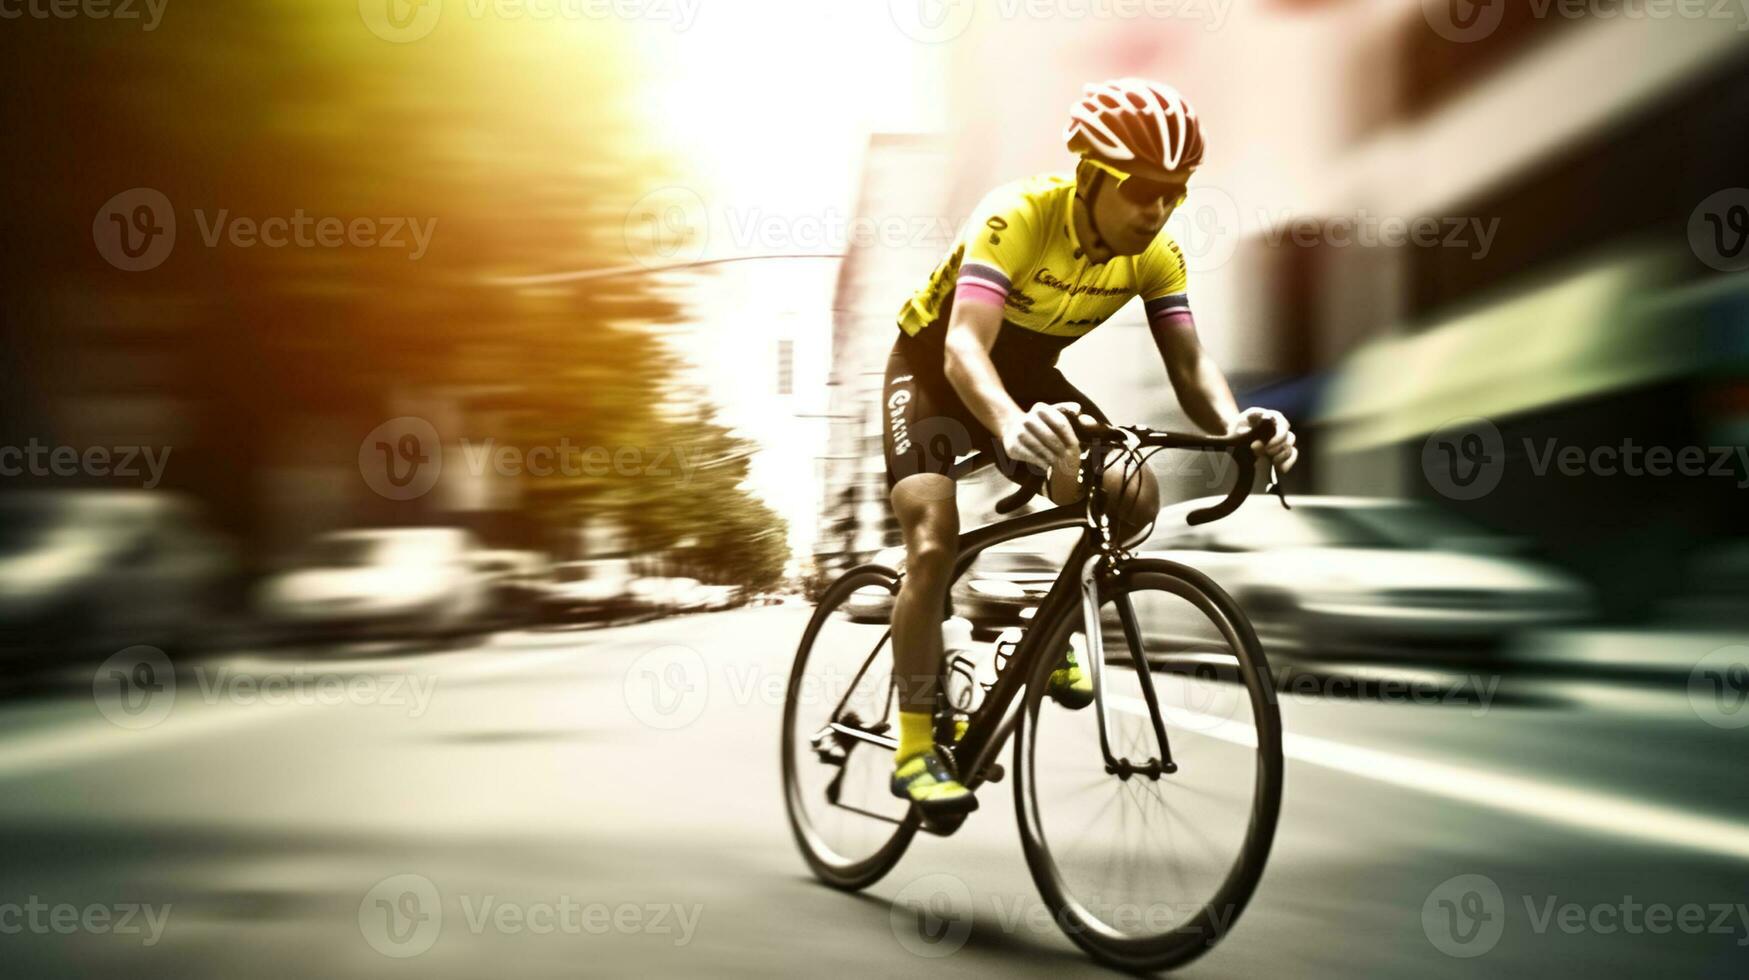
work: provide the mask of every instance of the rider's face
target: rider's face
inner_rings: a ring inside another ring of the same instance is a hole
[[[1093,199],[1094,218],[1100,233],[1118,254],[1128,255],[1140,254],[1154,240],[1175,208],[1183,200],[1190,171],[1169,172],[1146,167],[1138,168],[1121,182],[1108,175]]]

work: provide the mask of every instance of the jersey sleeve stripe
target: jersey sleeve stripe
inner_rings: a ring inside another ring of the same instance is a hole
[[[1144,307],[1147,317],[1151,320],[1179,311],[1189,312],[1189,302],[1187,293],[1177,293],[1144,301]]]
[[[961,278],[957,283],[955,294],[955,303],[978,303],[1001,307],[1006,303],[1007,291],[981,279]]]
[[[1190,311],[1186,309],[1170,310],[1148,319],[1151,327],[1160,328],[1179,323],[1194,324],[1194,319]]]
[[[1011,279],[1000,270],[991,266],[975,262],[966,262],[960,268],[958,282],[963,284],[969,279],[980,280],[991,284],[1005,295],[1011,289]]]

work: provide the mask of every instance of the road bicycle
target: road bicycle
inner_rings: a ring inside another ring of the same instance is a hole
[[[936,743],[941,756],[970,789],[1007,776],[996,757],[1012,735],[1015,805],[1025,857],[1044,904],[1067,936],[1099,961],[1128,970],[1156,970],[1181,965],[1206,952],[1228,932],[1258,885],[1276,829],[1283,781],[1281,726],[1272,676],[1253,627],[1236,602],[1207,576],[1180,563],[1138,556],[1120,543],[1102,478],[1110,466],[1124,466],[1125,490],[1154,453],[1174,448],[1230,455],[1238,478],[1224,501],[1189,514],[1189,524],[1205,524],[1234,513],[1252,491],[1256,458],[1249,444],[1273,437],[1273,422],[1223,438],[1074,421],[1082,447],[1081,500],[974,529],[960,536],[955,581],[991,546],[1049,532],[1080,528],[1062,572],[1030,615],[1029,625],[990,652],[995,678],[970,685],[971,664],[949,662],[937,679]],[[839,890],[861,890],[885,876],[919,832],[952,835],[966,818],[930,822],[889,792],[898,709],[889,627],[855,622],[845,607],[856,594],[898,593],[902,571],[866,563],[847,571],[825,591],[802,636],[789,681],[783,718],[782,763],[787,810],[795,839],[816,877]],[[1094,678],[1094,703],[1079,712],[1058,706],[1047,696],[1048,677],[1071,648]],[[996,508],[1011,515],[1040,491],[1044,478],[1034,475]],[[956,479],[995,461],[982,453],[954,466]]]

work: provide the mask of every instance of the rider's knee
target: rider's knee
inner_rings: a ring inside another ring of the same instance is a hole
[[[908,579],[921,585],[929,586],[945,582],[950,577],[957,554],[957,541],[954,536],[928,533],[921,533],[907,547],[906,574]]]
[[[1111,515],[1115,518],[1122,534],[1126,539],[1140,535],[1157,516],[1160,504],[1160,493],[1157,479],[1146,467],[1115,459],[1104,474],[1104,488]]]
[[[927,521],[941,519],[943,507],[957,521],[956,498],[956,483],[951,477],[938,474],[914,474],[900,480],[891,491],[890,498],[896,514],[902,524],[908,520]]]

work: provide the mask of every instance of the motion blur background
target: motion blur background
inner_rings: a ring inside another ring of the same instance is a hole
[[[813,600],[835,574],[899,544],[880,464],[878,387],[898,307],[939,259],[975,200],[998,182],[1071,165],[1058,134],[1084,81],[1130,74],[1169,81],[1199,108],[1211,150],[1171,228],[1187,255],[1198,326],[1244,404],[1281,408],[1301,437],[1292,514],[1257,509],[1198,536],[1166,517],[1147,549],[1189,554],[1248,605],[1285,670],[1321,694],[1286,706],[1287,726],[1449,764],[1479,780],[1436,794],[1354,774],[1291,775],[1279,860],[1244,928],[1198,969],[1586,972],[1641,960],[1724,976],[1749,936],[1509,933],[1491,962],[1448,955],[1422,928],[1422,898],[1461,872],[1604,901],[1668,890],[1673,906],[1740,890],[1749,830],[1739,759],[1749,712],[1749,176],[1749,6],[1370,0],[761,2],[705,0],[246,0],[117,4],[0,0],[6,139],[0,293],[7,366],[0,407],[0,811],[9,857],[0,902],[177,902],[163,943],[144,950],[117,935],[0,934],[30,975],[90,968],[171,975],[330,975],[398,968],[549,976],[584,959],[697,973],[799,971],[910,958],[878,910],[802,884],[776,793],[776,704],[747,679],[780,677]],[[597,936],[589,950],[450,927],[422,959],[384,958],[355,913],[373,882],[407,872],[456,890],[703,903],[696,940]],[[1066,352],[1063,368],[1117,420],[1186,428],[1136,305]],[[432,711],[409,718],[372,703],[262,705],[235,684],[263,678],[429,679]],[[990,928],[939,968],[964,971],[1085,968],[1058,936]],[[1050,547],[981,565],[964,600],[982,631],[1016,625]],[[697,659],[709,705],[683,727],[652,723],[639,677],[668,678],[675,646]],[[927,854],[989,892],[1031,896],[1021,876],[986,878],[966,836]],[[183,695],[150,724],[104,700],[112,677]],[[1221,472],[1160,459],[1171,501],[1221,493]],[[1346,955],[1291,941],[1358,924],[1374,944]],[[1585,788],[1500,812],[1488,800],[1546,783]],[[996,482],[961,495],[966,525],[989,520]],[[1438,705],[1381,694],[1389,679],[1422,685]],[[981,864],[1020,862],[1004,830]],[[1487,689],[1499,700],[1450,710],[1451,693]]]

